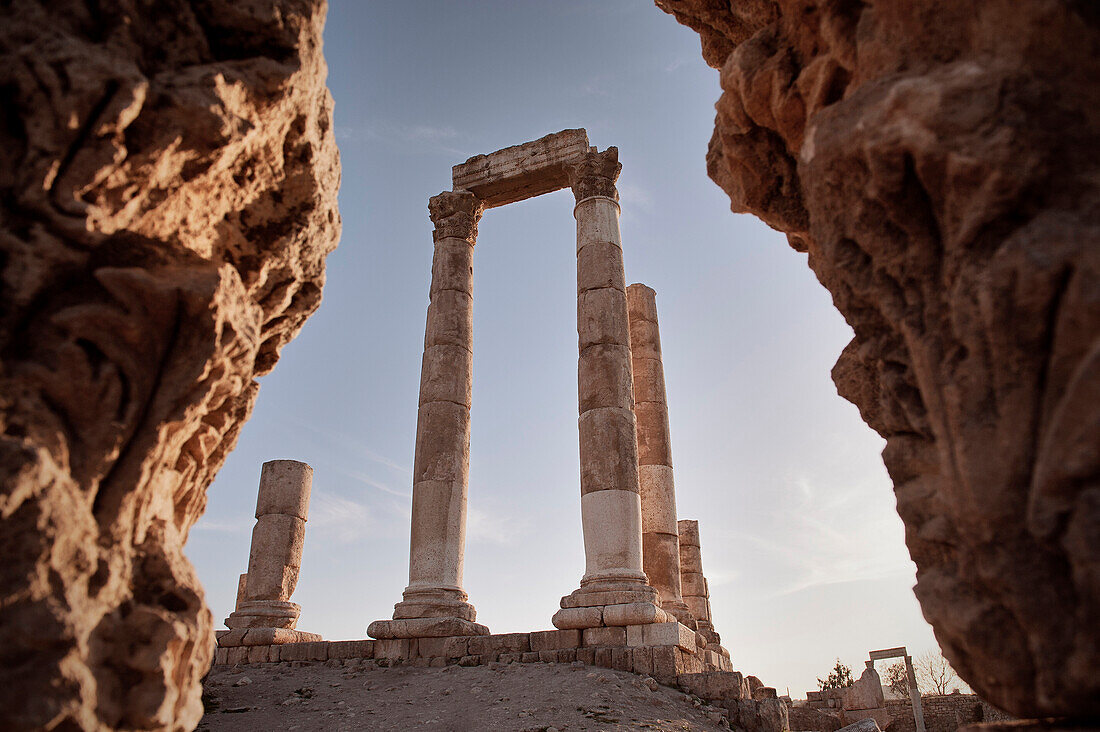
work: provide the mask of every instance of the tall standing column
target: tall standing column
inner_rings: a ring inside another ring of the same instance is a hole
[[[294,631],[300,612],[300,606],[290,601],[298,580],[304,543],[313,471],[308,464],[292,460],[274,460],[263,464],[258,494],[256,513],[257,521],[253,529],[247,574],[239,584],[237,608],[225,621],[227,627],[235,630],[254,628],[279,629],[292,632],[273,635],[267,642],[292,642],[305,639],[320,639],[314,634],[304,634]],[[242,643],[243,634],[234,634],[221,645]]]
[[[721,641],[713,626],[709,598],[709,591],[702,568],[698,521],[692,520],[679,520],[678,525],[683,599],[697,621],[698,631],[704,635],[709,644],[719,645]]]
[[[680,555],[667,402],[657,313],[654,290],[637,282],[627,288],[633,379],[634,408],[637,424],[640,490],[642,517],[643,567],[651,585],[660,593],[662,608],[690,627],[696,627],[696,622],[682,598]]]
[[[635,624],[666,620],[665,614],[659,609],[656,590],[647,585],[642,565],[641,520],[635,416],[633,410],[632,377],[628,317],[619,226],[619,207],[615,182],[621,169],[614,146],[601,154],[591,150],[580,161],[566,166],[576,201],[574,213],[577,223],[579,360],[578,375],[582,526],[587,567],[579,589],[562,600],[562,610],[553,616],[556,628]],[[599,608],[613,605],[623,608],[609,611]]]
[[[467,511],[472,373],[472,256],[483,206],[477,197],[465,190],[441,193],[429,200],[429,212],[434,225],[435,248],[421,377],[416,443],[414,459],[409,581],[391,621],[375,621],[367,630],[375,638],[390,638],[488,634],[487,627],[475,623],[476,612],[462,586]]]

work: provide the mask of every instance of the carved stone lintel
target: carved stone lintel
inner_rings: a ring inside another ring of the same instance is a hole
[[[602,152],[588,152],[580,162],[564,165],[577,202],[589,197],[602,196],[618,201],[618,194],[615,184],[622,167],[618,160],[618,148],[613,146]]]
[[[434,241],[452,237],[466,240],[471,244],[476,243],[477,225],[484,211],[484,204],[478,197],[467,191],[459,191],[445,191],[429,199],[429,215],[435,226],[433,237]]]

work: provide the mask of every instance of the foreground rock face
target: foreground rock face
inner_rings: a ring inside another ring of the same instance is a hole
[[[1100,16],[1090,3],[1050,0],[959,3],[948,0],[849,2],[843,0],[657,0],[657,5],[700,33],[705,61],[721,71],[722,94],[708,157],[708,173],[731,197],[733,211],[756,213],[802,251],[856,334],[832,372],[840,392],[888,442],[883,457],[892,477],[911,555],[918,566],[917,595],[949,661],[983,698],[1020,716],[1100,715],[1100,404]]]
[[[206,490],[249,414],[257,389],[254,377],[266,372],[320,301],[324,259],[337,240],[336,190],[339,176],[320,41],[325,6],[323,0],[174,0],[166,4],[13,1],[0,10],[0,210],[0,478],[0,557],[0,728],[192,728],[201,716],[199,679],[209,666],[213,650],[212,620],[194,573],[181,551],[189,529],[204,508]]]

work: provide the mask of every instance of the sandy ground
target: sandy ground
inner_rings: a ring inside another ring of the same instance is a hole
[[[635,729],[664,730],[728,730],[723,711],[708,706],[700,700],[641,676],[576,664],[494,664],[476,667],[414,668],[410,667],[378,668],[372,662],[355,660],[213,668],[203,687],[207,712],[197,729],[251,732],[263,730],[493,730],[540,731]]]

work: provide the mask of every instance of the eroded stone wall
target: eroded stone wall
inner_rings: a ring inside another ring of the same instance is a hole
[[[1100,401],[1100,16],[1094,4],[1077,0],[995,0],[979,3],[931,0],[657,0],[657,5],[700,33],[705,61],[721,71],[722,94],[707,160],[709,175],[730,195],[733,211],[755,213],[808,255],[810,265],[856,333],[832,372],[838,389],[888,442],[882,457],[892,477],[909,550],[918,568],[916,594],[952,667],[983,697],[1019,716],[1100,715]]]
[[[325,258],[340,232],[335,200],[339,174],[321,46],[324,0],[186,0],[101,2],[14,0],[0,8],[0,472],[0,728],[191,729],[201,716],[199,679],[209,666],[214,648],[212,621],[192,566],[181,553],[188,531],[205,506],[205,492],[248,416],[258,389],[254,378],[272,369],[282,348],[320,303]]]

